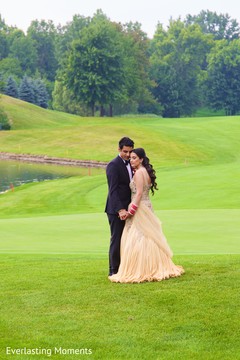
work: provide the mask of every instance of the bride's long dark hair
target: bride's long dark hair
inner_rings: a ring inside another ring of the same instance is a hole
[[[146,155],[145,150],[142,148],[137,148],[132,150],[132,152],[136,154],[140,159],[143,159],[142,164],[146,169],[150,177],[151,181],[151,191],[153,195],[154,193],[154,189],[157,190],[158,190],[156,180],[155,170],[154,170],[152,165],[150,163],[149,159]]]

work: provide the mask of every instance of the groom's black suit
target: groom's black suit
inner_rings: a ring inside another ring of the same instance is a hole
[[[120,244],[121,238],[125,223],[125,221],[120,220],[119,216],[118,211],[122,209],[127,209],[129,204],[131,200],[131,191],[129,186],[130,180],[129,174],[126,166],[123,159],[119,156],[118,156],[110,162],[107,167],[106,172],[108,183],[108,194],[106,206],[105,211],[107,213],[111,231],[111,239],[109,253],[109,274],[117,273],[120,263]]]

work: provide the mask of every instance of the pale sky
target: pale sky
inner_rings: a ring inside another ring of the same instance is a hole
[[[108,18],[113,21],[124,23],[131,21],[135,22],[137,21],[142,24],[142,30],[147,33],[149,37],[153,36],[158,22],[162,23],[165,28],[169,23],[169,18],[177,19],[179,16],[183,21],[187,14],[195,15],[199,14],[201,10],[209,10],[215,12],[230,15],[231,19],[236,19],[240,24],[240,7],[237,0],[226,0],[224,1],[214,0],[136,0],[44,0],[0,0],[0,14],[8,26],[16,26],[26,32],[32,20],[52,20],[56,26],[59,24],[64,25],[72,20],[73,16],[77,14],[87,17],[88,16],[92,17],[97,9],[101,9]]]

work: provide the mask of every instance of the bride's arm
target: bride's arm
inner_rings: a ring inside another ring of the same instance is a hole
[[[141,171],[136,171],[134,178],[136,186],[136,193],[133,199],[134,204],[138,206],[139,206],[140,202],[143,192],[143,190],[144,180],[142,171],[140,170]]]
[[[130,203],[128,208],[128,212],[130,215],[134,215],[140,203],[141,199],[143,193],[144,179],[142,172],[143,171],[137,171],[134,176],[134,179],[136,187],[136,193],[133,198],[131,203]]]

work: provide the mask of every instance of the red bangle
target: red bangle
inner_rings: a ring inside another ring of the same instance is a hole
[[[130,215],[134,215],[138,207],[138,206],[133,203],[132,203],[128,212],[129,212]]]

